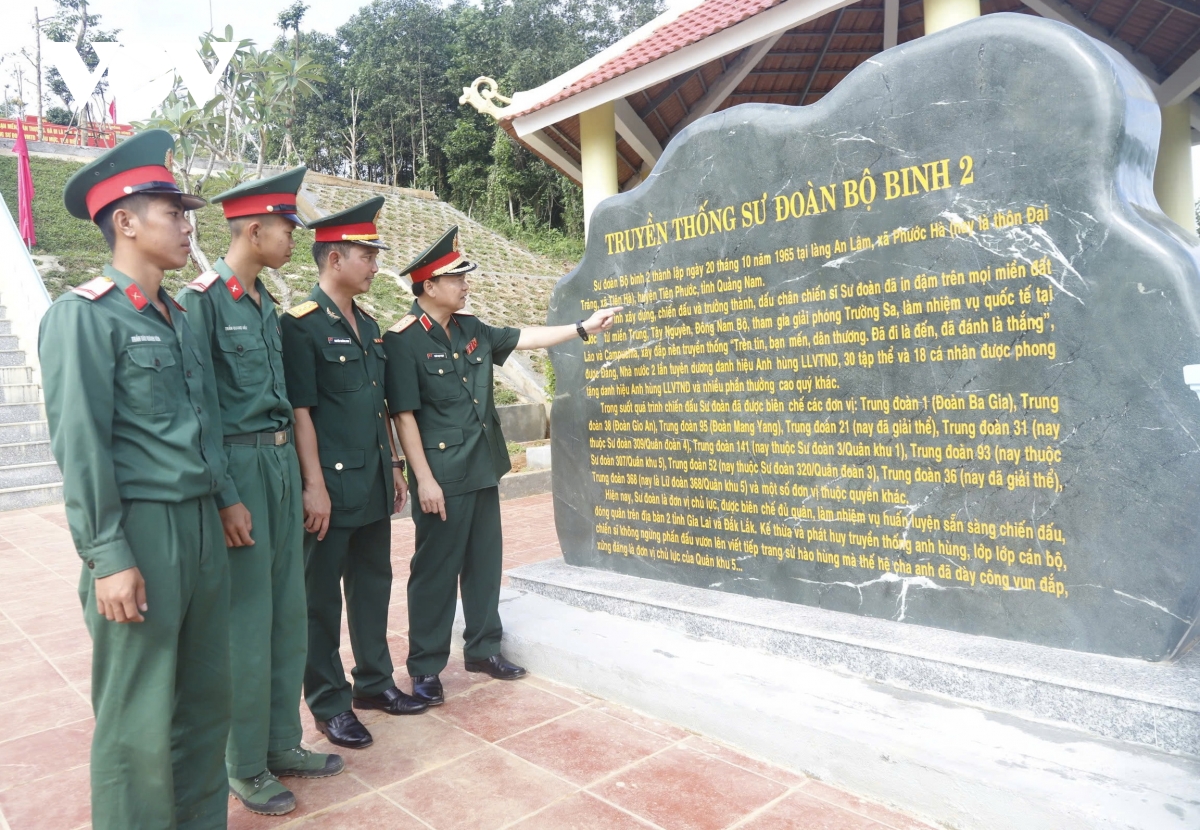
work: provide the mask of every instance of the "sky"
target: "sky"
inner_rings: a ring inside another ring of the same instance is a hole
[[[211,27],[220,32],[227,25],[232,25],[238,38],[253,38],[261,48],[271,44],[281,31],[274,25],[278,15],[293,0],[197,0],[165,4],[158,0],[94,0],[93,10],[100,14],[102,27],[121,29],[118,39],[125,47],[157,45],[159,49],[194,44],[198,36]],[[8,78],[13,62],[21,59],[13,54],[33,45],[32,24],[35,6],[44,16],[54,10],[54,0],[5,0],[4,26],[0,26],[0,83],[13,84]],[[302,24],[303,28],[331,33],[367,3],[359,0],[306,0],[309,8]],[[150,109],[161,97],[153,86],[139,86],[133,98],[120,102],[118,116],[123,121],[147,117]],[[1200,149],[1193,148],[1194,192],[1200,196]]]

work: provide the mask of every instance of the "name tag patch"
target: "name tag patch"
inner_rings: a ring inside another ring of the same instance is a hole
[[[225,326],[224,329],[226,331],[245,331],[249,328],[245,325],[235,325],[233,326]]]
[[[346,338],[328,337],[327,340],[329,344],[344,345],[352,345],[352,338]]]
[[[145,342],[162,342],[161,337],[154,335],[132,335],[130,338],[132,342],[136,343]]]
[[[448,356],[444,353],[427,353],[427,359],[444,359]]]

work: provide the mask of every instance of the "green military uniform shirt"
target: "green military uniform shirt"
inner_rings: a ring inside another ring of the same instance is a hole
[[[170,313],[170,325],[130,278],[107,265],[102,273],[113,285],[98,279],[62,295],[45,314],[40,326],[39,347],[53,451],[64,471],[64,493],[68,522],[77,551],[98,579],[137,565],[123,531],[123,501],[138,500],[177,503],[214,494],[226,476],[216,393],[200,347],[177,304],[160,288],[159,297]]]
[[[202,350],[209,355],[214,368],[221,406],[222,431],[225,436],[285,430],[293,425],[293,410],[287,396],[282,355],[281,329],[275,302],[260,280],[256,280],[260,302],[257,306],[223,258],[214,263],[213,273],[203,275],[183,289],[178,300],[187,310],[195,333],[211,332],[211,341],[201,343]],[[218,507],[223,508],[242,502],[232,478],[226,477],[216,497]]]
[[[413,411],[431,471],[446,497],[497,485],[500,478],[512,468],[493,398],[493,365],[502,365],[518,344],[520,328],[488,326],[470,314],[456,313],[450,323],[451,337],[414,302],[410,316],[384,335],[384,345],[388,355],[386,396],[392,413]]]
[[[311,407],[323,472],[332,507],[330,522],[332,527],[358,527],[391,516],[393,485],[384,384],[386,358],[377,322],[354,304],[359,339],[336,305],[317,285],[310,295],[310,301],[289,310],[282,318],[282,343],[288,395],[293,407]]]

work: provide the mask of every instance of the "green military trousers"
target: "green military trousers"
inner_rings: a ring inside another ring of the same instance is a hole
[[[464,658],[469,661],[484,660],[499,653],[502,634],[498,605],[502,568],[502,536],[498,487],[494,486],[445,498],[446,520],[442,522],[440,515],[421,513],[418,499],[414,494],[415,549],[407,588],[410,644],[407,669],[411,676],[437,674],[447,665],[460,578],[465,622],[464,639]]]
[[[315,719],[325,721],[351,708],[351,688],[346,678],[340,654],[342,591],[344,585],[349,634],[354,657],[354,697],[371,697],[394,685],[392,661],[387,641],[387,622],[392,580],[390,517],[355,528],[330,527],[323,541],[318,541],[315,534],[305,533],[305,571],[308,605],[308,653],[304,679],[305,698]]]
[[[299,746],[303,734],[298,709],[307,647],[307,622],[303,562],[303,515],[300,473],[294,446],[258,446],[227,445],[229,473],[252,520],[254,545],[229,549],[230,597],[230,626],[233,714],[226,754],[228,776],[248,779],[267,769],[267,753]]]
[[[195,830],[226,827],[228,787],[223,761],[230,716],[229,632],[228,627],[229,587],[226,550],[218,511],[211,497],[177,503],[124,501],[123,531],[146,584],[147,610],[141,623],[112,623],[97,613],[93,572],[83,567],[79,589],[85,619],[93,640],[92,691],[95,725],[91,754],[92,826],[98,830],[130,830],[134,828],[185,828]]]

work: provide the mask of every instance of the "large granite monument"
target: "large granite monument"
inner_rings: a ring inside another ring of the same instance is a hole
[[[1194,241],[1158,211],[1151,185],[1158,140],[1159,111],[1147,84],[1119,55],[1067,26],[1020,15],[996,14],[893,49],[865,62],[819,103],[803,108],[746,104],[700,120],[675,138],[641,187],[603,202],[592,217],[586,257],[555,289],[549,321],[573,322],[601,305],[625,305],[617,326],[598,342],[568,344],[553,351],[557,385],[553,424],[556,520],[565,559],[574,564],[887,619],[1118,656],[1171,660],[1193,641],[1200,585],[1200,402],[1183,382],[1182,366],[1200,362],[1200,263]]]

